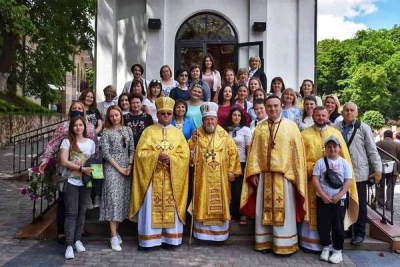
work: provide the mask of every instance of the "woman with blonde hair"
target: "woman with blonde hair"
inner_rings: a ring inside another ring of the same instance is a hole
[[[109,221],[111,235],[110,242],[113,251],[122,251],[121,245],[123,241],[118,233],[118,224],[129,217],[129,210],[131,186],[131,171],[133,162],[134,146],[133,134],[131,128],[124,126],[124,119],[121,109],[116,105],[110,107],[107,111],[105,123],[105,128],[101,139],[101,143],[103,159],[104,180],[101,203],[100,210],[100,221]]]
[[[256,77],[259,78],[262,84],[262,88],[266,88],[267,84],[267,80],[265,72],[261,69],[262,65],[261,58],[258,56],[251,56],[249,60],[249,73],[248,78],[251,79],[252,77]]]
[[[343,118],[339,112],[340,103],[336,95],[330,94],[332,95],[327,95],[324,100],[324,105],[327,110],[329,114],[329,120],[332,122],[330,123],[335,123],[341,121],[343,121]]]
[[[283,91],[282,96],[283,107],[282,110],[282,117],[289,119],[289,120],[296,121],[297,118],[302,116],[302,112],[298,106],[296,104],[296,93],[294,89],[290,88],[287,88]]]

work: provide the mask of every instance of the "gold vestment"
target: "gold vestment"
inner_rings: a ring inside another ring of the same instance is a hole
[[[193,197],[194,219],[207,225],[220,225],[230,219],[230,203],[231,199],[230,184],[227,174],[232,173],[239,176],[242,173],[237,147],[234,141],[224,129],[218,125],[213,134],[207,134],[202,127],[197,129],[200,135],[196,144],[191,137],[189,141],[190,148],[195,151],[194,160],[195,167]]]
[[[152,228],[169,228],[174,226],[175,220],[174,212],[175,208],[182,223],[185,224],[188,189],[188,180],[189,160],[190,154],[187,142],[181,131],[174,126],[163,128],[156,124],[145,129],[142,134],[137,146],[134,161],[132,191],[130,207],[130,219],[136,221],[136,216],[142,204],[150,184],[152,182]],[[161,152],[167,154],[170,159],[169,166],[157,161]]]
[[[284,210],[285,205],[284,200],[284,179],[288,179],[296,188],[296,221],[307,220],[307,179],[306,172],[304,148],[300,132],[296,124],[282,117],[281,120],[273,123],[267,120],[260,123],[254,131],[253,138],[248,156],[243,183],[241,199],[241,213],[255,218],[255,202],[257,189],[246,180],[251,176],[261,174],[261,178],[264,179],[264,198],[263,217],[262,221],[263,225],[280,226],[284,224],[285,217]]]
[[[317,230],[316,207],[316,190],[312,182],[312,175],[315,164],[317,160],[325,156],[325,140],[332,135],[338,138],[340,142],[340,151],[339,155],[348,161],[352,167],[352,163],[346,143],[340,131],[334,128],[329,126],[325,129],[321,131],[312,126],[306,129],[301,133],[303,140],[306,153],[308,184],[309,225],[311,230]],[[353,182],[349,190],[349,206],[346,211],[345,222],[345,230],[358,219],[358,197],[355,177],[353,171]]]

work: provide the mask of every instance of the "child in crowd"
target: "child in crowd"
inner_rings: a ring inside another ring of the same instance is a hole
[[[331,136],[325,140],[325,149],[326,157],[319,159],[316,163],[313,172],[313,183],[317,192],[317,228],[320,239],[320,243],[323,248],[320,258],[323,261],[334,263],[339,263],[343,261],[342,252],[344,240],[344,220],[346,208],[346,194],[350,187],[352,182],[352,174],[351,165],[343,158],[339,156],[340,142],[336,136]],[[334,171],[343,184],[340,188],[336,189],[332,188],[325,175],[327,171],[327,165]],[[329,246],[331,243],[331,235],[334,251],[330,256]],[[326,159],[328,164],[324,160]]]

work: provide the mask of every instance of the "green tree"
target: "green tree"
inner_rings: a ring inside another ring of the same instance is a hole
[[[20,7],[19,16],[8,15],[9,19],[4,21],[5,27],[0,27],[0,33],[4,41],[2,51],[8,51],[11,60],[0,72],[11,73],[14,82],[7,86],[13,88],[18,84],[22,86],[26,95],[35,96],[42,100],[42,105],[48,104],[52,100],[50,88],[46,84],[64,85],[65,73],[74,69],[73,56],[81,50],[90,50],[93,43],[94,32],[91,26],[91,20],[95,13],[96,0],[61,0],[43,1],[21,0],[0,0],[0,2],[10,2],[4,11],[6,15]],[[32,25],[32,29],[28,31],[19,31],[11,25],[23,25],[19,28],[25,29],[24,24]],[[8,35],[14,36],[16,42],[23,46],[16,46],[3,38]],[[0,57],[0,65],[5,63]]]
[[[339,40],[331,39],[327,40],[323,40],[318,43],[317,54],[317,76],[318,94],[330,94],[336,92],[338,92],[340,88],[337,82],[342,79],[342,67],[344,60],[344,54],[342,49],[343,45]]]
[[[366,112],[362,115],[361,120],[367,124],[372,128],[375,129],[379,129],[385,126],[385,120],[383,116],[380,112],[372,110]]]
[[[343,91],[342,98],[345,102],[351,101],[357,104],[359,109],[360,114],[361,114],[369,110],[376,110],[384,113],[390,106],[391,93],[387,90],[388,80],[384,67],[380,65],[376,65],[371,62],[368,63],[360,64],[355,71],[352,76],[348,81],[348,84]]]

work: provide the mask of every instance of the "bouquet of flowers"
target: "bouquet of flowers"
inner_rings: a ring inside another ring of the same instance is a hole
[[[37,200],[38,198],[42,198],[50,202],[54,201],[55,193],[55,186],[53,181],[53,177],[56,173],[56,169],[57,159],[50,159],[43,173],[40,173],[38,166],[33,167],[28,169],[29,174],[28,183],[29,183],[27,187],[21,190],[21,194],[29,197],[33,201]]]

